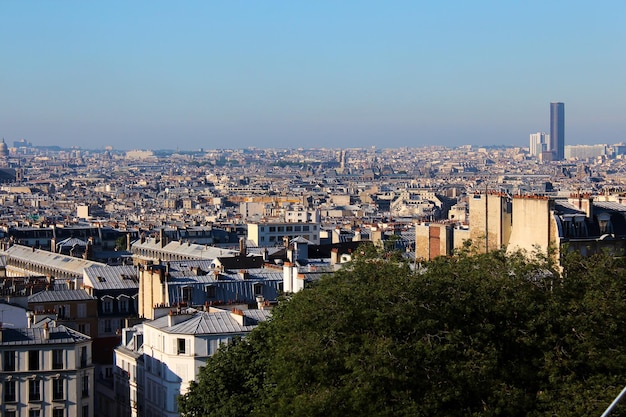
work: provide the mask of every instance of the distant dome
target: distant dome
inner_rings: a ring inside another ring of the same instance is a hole
[[[7,146],[3,138],[1,142],[0,143],[0,156],[5,158],[9,156],[9,151]]]

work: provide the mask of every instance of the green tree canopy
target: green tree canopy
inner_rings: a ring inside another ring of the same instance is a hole
[[[304,291],[289,297],[274,310],[272,319],[246,338],[220,350],[201,371],[200,376],[180,402],[182,416],[471,416],[599,416],[626,384],[626,281],[621,260],[602,255],[586,258],[575,255],[565,256],[562,273],[547,259],[497,251],[486,254],[463,253],[425,263],[417,273],[396,254],[382,253],[363,248],[349,267],[323,279]],[[621,407],[613,415],[626,415]]]

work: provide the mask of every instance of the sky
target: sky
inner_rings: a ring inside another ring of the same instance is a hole
[[[565,144],[626,143],[626,1],[618,0],[593,2],[573,0],[414,1],[324,0],[306,1],[168,0],[96,1],[0,0],[0,135],[9,144],[22,138],[36,145],[80,146],[85,149],[179,149],[183,150],[251,147],[310,148],[459,146],[467,144],[528,146],[530,132],[549,131],[549,102],[565,102]]]

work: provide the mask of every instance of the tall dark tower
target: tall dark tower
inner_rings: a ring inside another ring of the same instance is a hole
[[[554,160],[564,160],[564,103],[560,102],[552,102],[550,105],[550,144],[549,149],[553,154]]]

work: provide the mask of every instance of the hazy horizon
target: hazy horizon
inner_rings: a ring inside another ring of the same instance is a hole
[[[549,131],[549,102],[565,102],[565,145],[625,142],[626,138],[626,82],[626,59],[621,46],[626,37],[626,28],[620,20],[626,10],[626,2],[610,1],[594,4],[577,1],[564,3],[531,1],[518,4],[498,1],[431,3],[401,1],[386,3],[363,1],[297,3],[272,1],[254,3],[241,1],[217,2],[190,1],[178,3],[157,0],[125,2],[34,1],[26,2],[0,1],[3,68],[1,80],[0,135],[9,144],[22,138],[38,146],[132,149],[169,149],[314,148],[460,146],[465,144],[527,146],[530,132]]]

